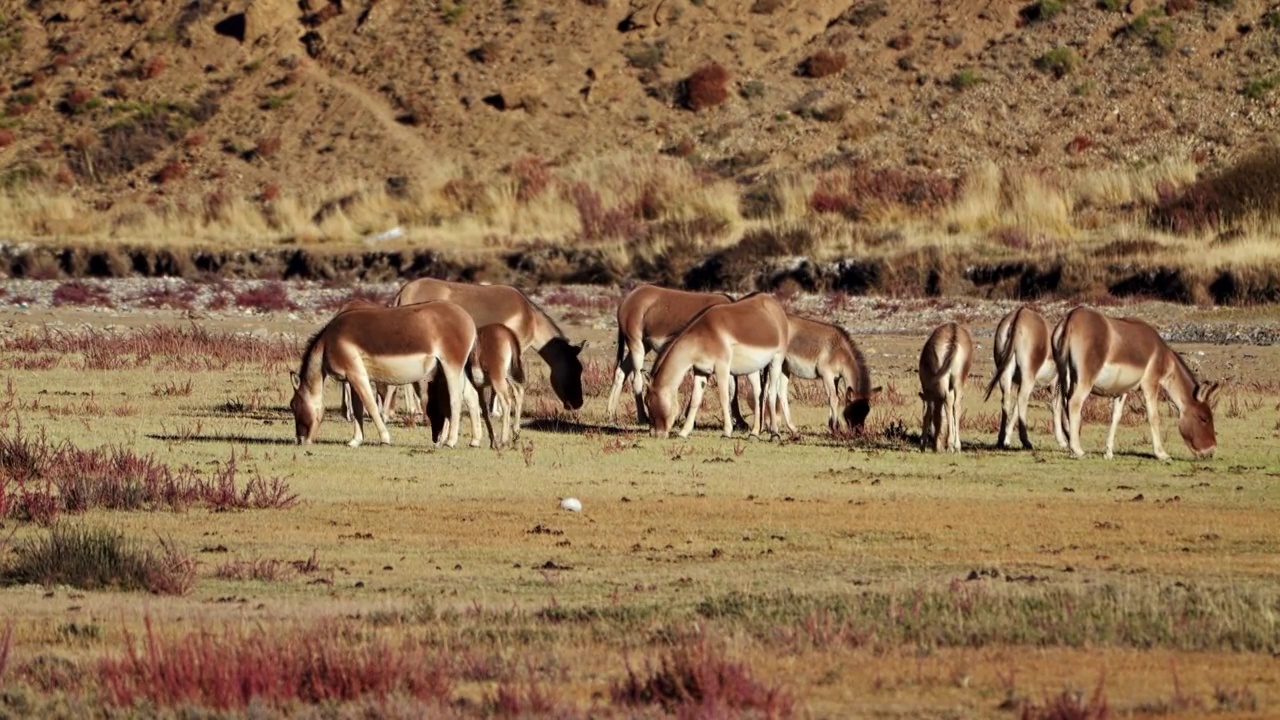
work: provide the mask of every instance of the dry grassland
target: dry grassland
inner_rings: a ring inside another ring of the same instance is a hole
[[[11,715],[73,714],[90,703],[144,715],[196,708],[243,710],[243,695],[211,691],[246,666],[281,682],[249,704],[264,713],[418,715],[687,716],[1103,717],[1110,714],[1260,716],[1276,712],[1280,691],[1275,474],[1280,355],[1272,347],[1197,346],[1200,372],[1208,378],[1259,372],[1227,391],[1218,412],[1219,457],[1190,462],[1165,408],[1165,435],[1176,461],[1154,462],[1141,413],[1126,416],[1112,462],[1101,458],[1103,406],[1085,428],[1086,460],[1073,460],[1052,445],[1045,402],[1032,406],[1034,452],[993,451],[997,401],[979,402],[989,364],[989,327],[978,328],[979,358],[968,396],[963,455],[921,453],[912,445],[920,424],[912,370],[922,336],[866,337],[875,381],[891,388],[862,440],[834,440],[821,431],[826,413],[813,389],[802,389],[793,405],[804,434],[771,442],[720,439],[710,405],[692,439],[652,439],[640,427],[603,418],[612,351],[609,327],[572,326],[573,336],[591,338],[587,406],[572,418],[555,412],[542,364],[533,358],[526,428],[513,450],[433,449],[423,427],[394,426],[391,447],[347,448],[350,427],[337,419],[335,385],[327,387],[328,419],[315,446],[295,447],[287,403],[292,345],[207,363],[195,355],[230,351],[248,341],[226,336],[237,324],[208,322],[209,345],[116,353],[111,360],[43,351],[21,323],[0,342],[0,385],[10,382],[0,433],[9,442],[20,432],[82,447],[125,446],[169,466],[213,473],[234,457],[240,477],[281,478],[300,501],[284,509],[93,511],[61,514],[59,522],[114,529],[147,546],[162,538],[195,560],[193,586],[177,596],[24,584],[0,589],[0,613],[11,638],[0,647],[0,706]],[[14,563],[13,548],[50,530],[10,514],[2,563]],[[581,498],[582,514],[557,510],[557,497]],[[294,677],[285,668],[297,657],[321,659]]]

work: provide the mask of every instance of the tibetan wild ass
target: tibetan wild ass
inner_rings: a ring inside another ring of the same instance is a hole
[[[734,300],[726,294],[693,292],[665,288],[649,284],[642,284],[630,291],[619,306],[617,313],[618,334],[615,373],[607,408],[608,418],[613,421],[624,383],[630,377],[635,398],[638,422],[646,425],[649,421],[644,404],[645,387],[644,362],[648,351],[660,352],[666,343],[698,313],[710,306],[730,303]]]
[[[327,375],[352,384],[354,437],[348,444],[354,447],[362,443],[364,407],[368,408],[384,445],[391,441],[371,383],[409,384],[441,372],[450,388],[452,429],[445,445],[455,446],[467,359],[475,346],[476,330],[470,317],[461,307],[449,302],[433,302],[397,308],[355,308],[337,315],[311,338],[303,355],[300,372],[293,374],[295,391],[290,404],[295,418],[296,436],[300,445],[312,442],[323,417],[323,382]]]
[[[776,434],[778,381],[789,341],[789,326],[784,308],[772,295],[756,293],[731,303],[714,305],[703,310],[663,348],[655,363],[652,381],[646,391],[644,401],[651,423],[651,433],[658,436],[667,436],[675,422],[676,397],[680,383],[691,369],[694,374],[694,384],[689,407],[679,436],[686,437],[692,432],[708,376],[715,376],[719,391],[724,421],[724,436],[732,436],[731,394],[735,376],[747,375],[753,389],[754,413],[751,435],[758,437],[765,405],[769,406],[770,432]],[[768,368],[766,391],[761,392],[760,371]]]
[[[1024,304],[1003,317],[996,329],[993,341],[994,371],[983,400],[989,399],[995,387],[999,386],[1001,393],[1001,417],[997,440],[998,447],[1009,448],[1015,419],[1021,443],[1024,449],[1031,449],[1026,420],[1029,402],[1036,385],[1049,385],[1052,391],[1053,432],[1060,445],[1065,448],[1067,444],[1061,421],[1061,398],[1056,381],[1057,370],[1052,353],[1050,328],[1043,316]]]
[[[550,368],[550,385],[566,410],[577,410],[583,406],[582,367],[579,355],[586,343],[579,345],[572,344],[551,317],[517,288],[506,285],[478,285],[422,278],[405,283],[396,297],[394,305],[404,305],[431,300],[449,300],[463,307],[472,317],[477,328],[499,322],[515,332],[522,350],[533,346]]]
[[[479,422],[482,417],[489,435],[491,448],[495,449],[506,446],[512,441],[512,424],[515,437],[519,438],[524,395],[524,374],[518,337],[505,325],[495,323],[478,328],[475,348],[467,363],[469,382],[464,387],[465,401],[472,419],[473,447],[479,445]],[[437,377],[431,380],[426,389],[426,410],[434,440],[449,428],[448,416],[450,397],[448,389]],[[503,427],[500,441],[494,430],[491,418],[491,407],[502,414]],[[483,397],[485,388],[490,389],[489,397]]]
[[[936,328],[925,343],[919,361],[919,376],[922,388],[920,396],[924,403],[922,438],[922,445],[940,452],[944,446],[951,452],[961,451],[960,432],[960,421],[963,410],[963,390],[971,367],[973,348],[971,335],[964,326],[954,322],[950,322]]]
[[[863,354],[846,330],[837,325],[788,314],[789,342],[778,388],[778,396],[785,424],[792,433],[797,432],[790,413],[788,393],[790,378],[821,379],[827,395],[829,408],[828,427],[833,431],[843,428],[861,430],[870,411],[870,401],[882,388],[871,387],[870,374]]]
[[[1216,383],[1199,384],[1181,357],[1166,344],[1153,327],[1136,318],[1110,318],[1084,306],[1071,310],[1054,331],[1052,343],[1065,415],[1064,424],[1071,452],[1078,457],[1083,456],[1080,440],[1083,402],[1091,394],[1113,398],[1112,420],[1107,438],[1105,456],[1112,457],[1116,430],[1129,392],[1140,388],[1146,406],[1155,457],[1161,460],[1170,459],[1162,444],[1159,428],[1159,390],[1163,388],[1179,412],[1178,430],[1196,457],[1211,457],[1216,446],[1212,406],[1220,386]]]

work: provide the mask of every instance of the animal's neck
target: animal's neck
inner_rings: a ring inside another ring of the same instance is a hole
[[[1180,416],[1188,405],[1195,399],[1196,381],[1186,366],[1175,357],[1169,357],[1173,368],[1163,386],[1167,394],[1177,409]],[[1164,349],[1163,351],[1172,354],[1172,350]]]
[[[299,388],[313,397],[317,396],[322,392],[324,376],[324,342],[318,339],[304,357],[299,375]]]
[[[535,310],[530,313],[530,325],[532,332],[531,337],[525,340],[531,340],[530,344],[536,348],[540,354],[546,350],[548,345],[558,338],[563,338],[562,334],[544,314]]]
[[[694,363],[690,354],[683,345],[671,345],[664,353],[662,361],[656,369],[653,379],[653,384],[659,388],[676,387]]]

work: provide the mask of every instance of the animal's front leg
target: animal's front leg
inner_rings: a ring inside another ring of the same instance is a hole
[[[379,434],[380,439],[383,444],[391,444],[389,432],[383,420],[376,395],[367,376],[362,372],[357,375],[348,375],[348,382],[352,385],[353,393],[369,411]],[[359,445],[363,439],[362,428],[358,419],[356,437],[350,443],[353,447]],[[358,418],[362,417],[363,412],[356,412]]]
[[[462,384],[465,395],[465,402],[471,419],[472,437],[469,443],[470,448],[480,447],[482,431],[481,424],[482,420],[488,431],[491,442],[491,448],[496,447],[492,424],[489,404],[484,402],[482,389],[477,389],[468,378],[464,377]]]
[[[1162,461],[1167,461],[1172,458],[1164,449],[1160,434],[1159,423],[1159,386],[1149,387],[1145,382],[1142,389],[1147,410],[1155,457]]]
[[[694,428],[697,414],[701,405],[708,377],[695,374],[689,405],[686,416],[678,435],[683,438],[688,438]]]
[[[1052,390],[1051,401],[1052,425],[1055,438],[1061,449],[1067,449],[1068,443],[1063,420],[1064,404],[1062,398],[1062,393],[1055,383]]]

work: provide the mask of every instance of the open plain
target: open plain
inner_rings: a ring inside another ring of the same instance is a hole
[[[397,420],[390,445],[349,448],[335,383],[326,386],[327,419],[314,446],[296,446],[287,403],[301,345],[353,288],[304,285],[131,280],[97,284],[99,303],[52,302],[66,283],[13,281],[0,320],[0,458],[5,504],[0,600],[0,712],[10,716],[177,715],[255,712],[332,716],[1036,717],[1267,716],[1280,711],[1280,583],[1276,493],[1280,355],[1272,343],[1276,312],[1142,303],[1101,309],[1150,319],[1203,378],[1229,382],[1217,407],[1218,455],[1195,462],[1178,437],[1169,406],[1161,409],[1172,463],[1154,461],[1140,399],[1124,415],[1114,460],[1101,457],[1109,406],[1089,400],[1081,461],[1058,449],[1049,431],[1048,397],[1039,392],[1031,408],[1033,451],[995,450],[998,399],[981,397],[991,370],[990,333],[1009,303],[793,295],[790,307],[844,323],[864,349],[880,394],[863,437],[832,438],[816,382],[793,383],[793,406],[802,433],[773,440],[722,439],[710,400],[692,438],[655,439],[635,423],[632,403],[611,423],[603,406],[612,379],[617,288],[546,288],[534,294],[575,340],[585,340],[587,404],[577,414],[560,410],[546,383],[546,365],[529,352],[525,427],[513,449],[435,449],[424,426]],[[66,527],[107,529],[161,558],[177,581],[132,591],[26,579],[15,570]],[[970,324],[978,358],[966,394],[961,455],[921,453],[915,362],[928,329],[947,318]],[[112,456],[126,499],[70,502],[108,494],[63,481],[55,450],[71,446]],[[273,292],[293,306],[269,312],[246,307]],[[213,490],[178,497],[184,478]],[[579,498],[582,513],[559,510],[559,497]],[[1053,322],[1068,306],[1041,306]],[[358,289],[385,298],[387,285]]]

